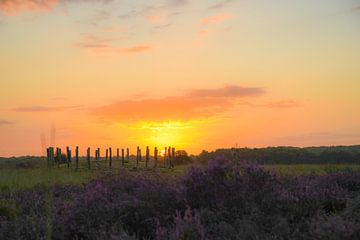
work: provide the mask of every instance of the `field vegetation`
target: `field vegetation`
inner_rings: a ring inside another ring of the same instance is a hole
[[[360,167],[355,160],[349,158],[328,163],[284,163],[282,158],[278,161],[270,160],[257,163],[240,156],[238,152],[230,149],[219,152],[205,153],[177,163],[175,169],[134,167],[129,161],[124,169],[115,161],[110,171],[106,160],[99,163],[92,162],[92,169],[86,169],[86,162],[82,159],[79,170],[63,165],[49,169],[44,158],[29,157],[6,159],[0,159],[0,239],[177,239],[212,239],[216,240],[227,239],[360,239]]]

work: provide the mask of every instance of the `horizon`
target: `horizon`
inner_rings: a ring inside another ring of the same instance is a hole
[[[355,146],[360,144],[360,43],[360,3],[356,0],[338,0],[300,1],[223,0],[213,1],[171,0],[143,1],[111,0],[72,1],[65,0],[0,0],[0,157],[43,155],[47,146],[79,146],[81,155],[86,147],[104,149],[108,147],[134,149],[138,146],[162,147],[173,146],[192,154],[237,146],[257,147],[282,146],[306,147],[337,146]]]
[[[344,148],[351,147],[349,148],[358,147],[360,148],[360,144],[356,145],[329,145],[307,146],[301,146],[303,147],[295,146],[287,146],[283,145],[275,146],[253,147],[242,146],[225,148],[219,148],[211,150],[202,149],[199,153],[190,153],[185,150],[187,149],[175,149],[175,151],[184,151],[190,156],[197,156],[201,154],[203,152],[215,152],[219,150],[245,149],[255,150],[257,149],[278,148],[297,148],[301,149],[314,148]],[[6,157],[0,156],[0,158],[13,158],[34,157],[47,157],[46,153],[45,155],[28,155],[12,156],[8,156]],[[79,157],[85,158],[87,156],[86,153],[86,148],[82,149],[79,148]],[[104,152],[110,148],[105,148],[107,149],[103,149],[102,148],[103,152],[100,151],[100,157],[104,157],[105,156]],[[92,150],[97,150],[97,148],[93,148],[95,149],[90,149],[90,157],[96,157],[91,153],[95,152]],[[136,153],[132,152],[130,148],[129,154],[130,152],[130,156],[136,156]],[[153,149],[150,149],[150,156],[153,156]],[[113,157],[115,157],[115,153],[116,147],[115,148],[111,147],[114,152]],[[72,151],[76,148],[76,146],[73,148],[68,148]],[[121,147],[119,147],[120,153],[121,155]],[[163,153],[164,149],[157,149],[162,151]],[[54,149],[57,146],[53,146]],[[142,149],[140,145],[140,149]],[[126,146],[124,149],[126,150]],[[162,152],[161,155],[163,154]]]

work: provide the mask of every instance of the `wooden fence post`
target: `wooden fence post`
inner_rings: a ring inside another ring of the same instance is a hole
[[[137,146],[137,150],[136,161],[136,167],[138,167],[139,163],[139,154],[140,150],[139,146]]]
[[[107,162],[108,158],[108,149],[106,149],[106,158],[105,158]]]
[[[57,148],[57,155],[58,169],[60,166],[60,164],[62,160],[62,157],[61,148]]]
[[[55,154],[54,147],[51,147],[51,163],[53,167],[55,164]]]
[[[167,147],[165,147],[164,155],[163,159],[164,158],[163,160],[164,168],[166,168],[166,163],[167,159],[166,161],[167,157]]]
[[[171,164],[172,162],[171,167],[174,168],[175,164],[175,148],[172,148],[172,159]]]
[[[158,157],[158,150],[156,146],[154,149],[154,167],[156,168],[157,167]]]
[[[120,159],[119,148],[117,148],[117,160],[119,160]]]
[[[67,145],[66,149],[67,153],[67,166],[69,169],[70,165],[71,157],[71,153],[69,148]]]
[[[55,159],[55,163],[58,164],[58,158],[59,150],[57,146],[56,148],[56,152]]]
[[[48,148],[46,149],[47,155],[47,166],[49,169],[50,165],[50,148]]]
[[[122,161],[121,165],[124,166],[124,159],[125,161],[124,156],[124,148],[122,148]]]
[[[112,149],[110,146],[109,151],[109,167],[111,170],[112,164]]]
[[[87,157],[88,169],[92,168],[91,167],[90,162],[90,147],[88,147],[87,152]]]
[[[146,148],[146,154],[145,165],[146,169],[148,167],[148,163],[150,158],[150,154],[149,147],[148,145]]]
[[[76,146],[75,152],[75,156],[76,160],[75,158],[76,164],[76,170],[78,170],[79,158],[79,148],[80,147]]]
[[[139,147],[139,160],[141,163],[142,159],[141,149]]]
[[[168,150],[168,168],[171,168],[171,148],[169,145]]]
[[[127,153],[126,158],[128,162],[130,159],[130,152],[128,147],[127,149]]]
[[[98,170],[100,166],[99,163],[99,158],[100,160],[99,153],[99,149],[95,149],[95,159],[96,167]]]

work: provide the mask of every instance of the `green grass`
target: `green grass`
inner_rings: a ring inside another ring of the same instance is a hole
[[[7,189],[14,190],[18,189],[31,188],[39,184],[47,186],[71,184],[80,184],[85,183],[105,173],[121,174],[120,169],[123,169],[119,160],[113,160],[111,170],[109,170],[109,161],[101,161],[99,162],[91,161],[91,170],[87,169],[87,161],[82,159],[79,163],[79,170],[75,171],[75,163],[72,163],[71,168],[67,168],[66,164],[61,165],[59,169],[56,165],[51,168],[47,168],[46,159],[22,157],[24,158],[4,159],[0,159],[0,189]],[[265,168],[274,171],[287,175],[325,174],[331,172],[341,171],[349,169],[356,171],[360,171],[360,165],[348,164],[293,164],[291,165],[264,165]],[[184,174],[193,164],[179,165],[172,169],[163,168],[163,164],[159,162],[159,168],[153,169],[153,163],[149,163],[149,168],[145,169],[145,163],[140,161],[139,168],[136,168],[134,159],[124,165],[126,169],[133,172],[139,171],[152,172],[157,172],[162,174],[178,176]]]
[[[87,161],[82,159],[79,163],[79,169],[75,171],[75,163],[71,164],[70,168],[67,168],[67,164],[62,164],[59,168],[56,164],[52,168],[48,168],[45,159],[29,159],[27,162],[25,157],[20,159],[4,159],[0,160],[0,189],[7,189],[11,190],[31,188],[37,185],[51,186],[55,185],[76,184],[80,184],[85,183],[101,175],[110,173],[115,174],[121,174],[120,169],[124,169],[121,165],[121,161],[117,160],[112,160],[112,170],[109,169],[109,161],[102,160],[97,162],[94,160],[91,161],[91,170],[88,169]],[[125,169],[132,172],[141,171],[152,172],[156,172],[167,175],[182,175],[191,165],[185,165],[177,166],[173,169],[164,168],[162,163],[159,162],[159,168],[152,168],[153,163],[149,163],[149,168],[145,169],[145,161],[139,162],[139,168],[136,168],[135,160],[125,163]]]
[[[39,184],[47,186],[51,186],[57,184],[61,185],[68,184],[78,184],[86,182],[91,179],[96,177],[96,173],[89,171],[80,171],[76,172],[72,169],[56,168],[52,169],[42,168],[34,168],[32,169],[4,169],[0,170],[0,188],[17,189],[30,188],[35,186]]]
[[[265,165],[264,167],[267,169],[271,170],[287,175],[298,175],[319,174],[324,174],[332,172],[342,171],[347,170],[360,171],[360,165],[354,164],[290,164],[288,165]]]

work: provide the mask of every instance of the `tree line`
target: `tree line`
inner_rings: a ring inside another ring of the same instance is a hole
[[[209,152],[204,150],[196,157],[196,161],[203,163],[211,159],[222,158],[249,161],[255,161],[260,164],[346,164],[356,164],[360,163],[360,145],[356,145],[352,146],[340,146],[318,147],[306,147],[302,148],[296,147],[277,147],[255,148],[242,148],[220,149]]]

